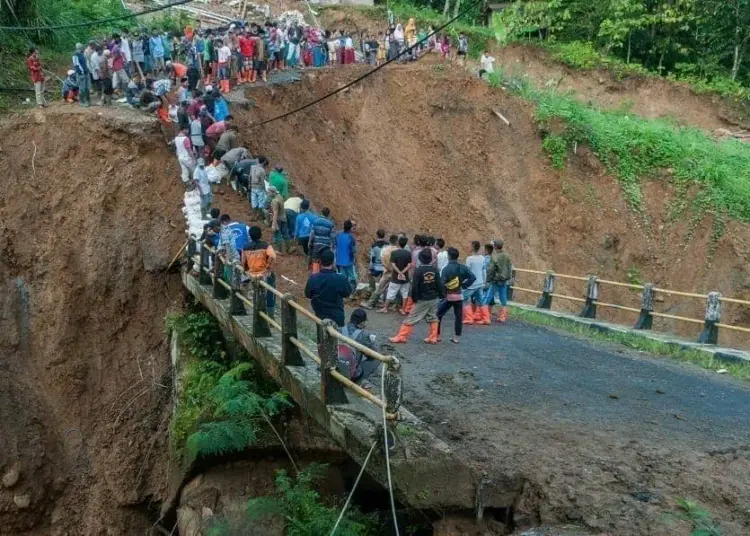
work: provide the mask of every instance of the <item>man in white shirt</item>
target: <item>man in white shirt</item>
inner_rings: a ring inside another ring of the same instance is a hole
[[[480,64],[479,77],[482,78],[484,74],[490,74],[494,72],[494,68],[493,64],[496,61],[494,57],[488,55],[484,50],[480,58]]]
[[[224,43],[218,51],[218,70],[220,89],[221,92],[226,93],[230,92],[229,69],[229,63],[232,54],[230,47]]]
[[[464,324],[470,324],[479,319],[480,314],[478,308],[482,304],[483,292],[483,288],[485,284],[486,276],[484,264],[484,256],[480,254],[480,249],[481,245],[479,241],[472,241],[471,246],[471,254],[466,259],[466,265],[475,276],[475,281],[469,288],[464,291],[464,308],[463,312]]]
[[[437,264],[438,272],[442,273],[443,268],[448,264],[449,260],[447,250],[445,250],[445,240],[439,237],[436,241],[437,251],[438,249],[437,258]]]

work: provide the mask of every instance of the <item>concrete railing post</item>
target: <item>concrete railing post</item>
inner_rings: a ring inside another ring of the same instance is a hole
[[[718,344],[718,339],[719,329],[717,325],[720,321],[721,313],[721,294],[718,292],[709,292],[707,298],[704,328],[698,339],[698,343],[709,344]]]
[[[387,366],[386,370],[384,387],[385,397],[386,412],[390,414],[396,414],[400,407],[402,396],[402,382],[400,362],[394,356],[390,356],[393,361],[388,364],[383,363],[381,366]]]
[[[281,300],[282,349],[281,354],[282,366],[304,366],[305,364],[302,358],[298,347],[292,343],[291,338],[297,338],[297,311],[290,304],[294,297],[291,293],[285,293]]]
[[[202,285],[211,285],[211,280],[210,274],[208,270],[210,254],[204,243],[201,243],[200,255],[199,272],[199,283]]]
[[[654,284],[646,283],[643,288],[640,314],[634,326],[634,329],[648,330],[652,329],[653,319],[652,313],[654,309]]]
[[[513,301],[513,292],[515,284],[516,276],[516,270],[512,268],[511,273],[511,277],[509,281],[508,282],[508,290],[507,297],[509,301]]]
[[[537,304],[537,307],[543,309],[551,309],[552,300],[555,286],[555,276],[552,271],[548,271],[545,275],[543,290],[542,294]]]
[[[266,289],[260,284],[260,280],[257,278],[252,278],[253,298],[253,336],[258,337],[267,337],[271,336],[271,331],[268,322],[260,314],[261,312],[266,313]]]
[[[220,283],[223,280],[224,264],[219,254],[214,253],[213,258],[213,273],[214,277],[213,282],[213,298],[219,300],[227,299],[229,296],[227,289]]]
[[[338,359],[338,347],[337,340],[329,333],[327,328],[337,329],[335,323],[329,319],[324,319],[321,325],[317,325],[318,351],[321,362],[320,366],[322,399],[326,405],[333,404],[343,404],[347,403],[347,397],[343,385],[338,382],[331,376],[330,371],[337,369]]]
[[[585,304],[580,314],[580,317],[585,318],[596,318],[596,302],[599,297],[599,284],[596,275],[590,275],[587,283]]]
[[[247,314],[244,302],[236,295],[242,291],[242,278],[243,270],[237,265],[233,265],[231,288],[232,287],[230,299],[230,314],[234,316],[243,316]]]

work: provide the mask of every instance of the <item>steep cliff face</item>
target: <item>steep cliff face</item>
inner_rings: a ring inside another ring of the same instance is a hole
[[[172,160],[150,118],[125,112],[54,108],[39,114],[28,114],[1,126],[3,141],[0,168],[4,170],[3,193],[0,203],[0,306],[0,474],[7,476],[0,490],[0,533],[36,532],[133,534],[150,526],[147,502],[158,501],[166,483],[165,439],[169,418],[169,360],[163,326],[164,313],[179,296],[179,280],[162,272],[181,242],[179,227],[170,226],[170,218],[179,222],[179,201],[182,189]]]

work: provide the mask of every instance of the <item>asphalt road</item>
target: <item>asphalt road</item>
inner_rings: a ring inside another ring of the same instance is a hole
[[[629,434],[654,435],[715,445],[748,442],[750,438],[750,386],[726,376],[674,361],[624,349],[620,346],[598,343],[550,329],[512,320],[506,325],[466,326],[459,346],[449,342],[445,334],[452,331],[452,312],[444,325],[444,338],[440,345],[427,345],[422,342],[427,330],[426,324],[418,325],[410,342],[405,345],[392,345],[404,360],[405,404],[430,405],[437,411],[443,404],[501,407],[519,407],[542,414],[548,419],[614,430],[618,428]],[[370,312],[369,327],[383,342],[396,333],[401,317],[395,314],[386,315]]]

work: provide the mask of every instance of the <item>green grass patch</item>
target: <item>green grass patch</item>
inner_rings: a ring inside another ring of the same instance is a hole
[[[588,145],[610,173],[619,179],[626,200],[634,211],[642,213],[645,207],[641,189],[641,179],[652,178],[668,181],[683,191],[694,184],[701,191],[692,206],[699,218],[710,212],[718,223],[714,233],[717,239],[721,235],[725,214],[743,222],[750,222],[750,146],[735,140],[716,140],[698,129],[678,126],[666,120],[646,119],[623,110],[605,110],[583,104],[571,96],[549,89],[538,89],[524,76],[500,69],[490,77],[490,85],[503,87],[537,105],[535,118],[544,136],[543,146],[555,167],[562,168],[567,156],[574,146]]]
[[[554,328],[595,341],[620,344],[630,349],[647,353],[656,356],[667,357],[676,361],[693,364],[705,369],[714,371],[725,368],[731,376],[744,381],[750,381],[750,363],[731,363],[716,358],[710,353],[697,350],[684,349],[675,344],[671,344],[630,333],[604,332],[592,329],[589,325],[535,311],[531,311],[520,307],[512,306],[514,318],[525,322],[541,326]]]
[[[668,514],[667,521],[680,520],[689,522],[692,526],[691,536],[722,536],[722,532],[720,527],[714,520],[712,514],[697,502],[689,499],[680,498],[676,500],[677,507],[680,508],[678,512]]]

